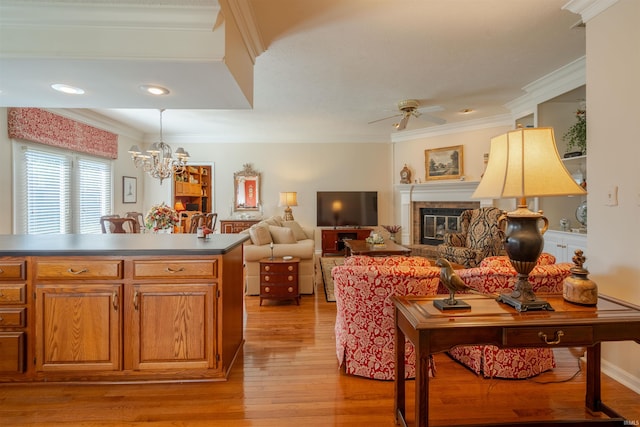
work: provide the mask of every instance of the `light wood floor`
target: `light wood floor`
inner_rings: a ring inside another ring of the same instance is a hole
[[[300,306],[286,302],[265,301],[260,307],[258,297],[246,297],[246,342],[227,382],[209,383],[107,385],[0,384],[0,426],[59,425],[86,426],[129,426],[133,425],[164,426],[394,426],[393,405],[393,383],[347,376],[338,369],[335,353],[334,332],[335,304],[325,302],[323,286],[320,280],[317,295],[303,297]],[[584,372],[578,372],[578,360],[567,350],[558,350],[558,369],[531,380],[489,380],[478,377],[443,354],[436,355],[437,376],[431,383],[432,425],[527,421],[589,417],[584,408]],[[640,420],[640,395],[603,376],[603,399],[637,426]],[[410,380],[408,402],[412,402],[413,384]]]

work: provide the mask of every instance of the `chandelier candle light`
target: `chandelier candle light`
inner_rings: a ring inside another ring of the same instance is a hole
[[[553,309],[547,302],[536,297],[527,276],[535,266],[543,248],[543,235],[548,227],[548,220],[541,211],[535,212],[528,209],[527,197],[583,195],[587,192],[574,181],[562,162],[558,153],[552,128],[522,128],[491,139],[488,167],[472,197],[497,199],[504,198],[516,198],[517,206],[515,211],[502,213],[500,221],[506,221],[505,240],[504,246],[511,263],[518,274],[513,293],[499,295],[498,300],[514,307],[519,311]]]
[[[189,155],[181,146],[176,150],[174,159],[172,148],[167,144],[163,142],[162,115],[165,109],[160,109],[160,141],[152,144],[147,151],[143,153],[137,145],[133,145],[128,152],[131,154],[135,167],[140,168],[150,176],[159,179],[161,185],[163,180],[169,177],[173,174],[179,174],[185,171]]]

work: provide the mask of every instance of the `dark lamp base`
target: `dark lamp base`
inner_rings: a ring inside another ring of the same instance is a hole
[[[540,299],[536,298],[532,300],[526,300],[523,298],[518,298],[514,297],[510,294],[501,294],[496,300],[500,302],[504,303],[513,307],[519,312],[540,310],[555,311],[551,305],[547,301]]]

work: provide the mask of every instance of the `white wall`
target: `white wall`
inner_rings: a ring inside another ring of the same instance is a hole
[[[588,132],[587,150],[588,188],[588,252],[590,276],[598,284],[600,293],[610,295],[640,305],[640,180],[638,176],[638,166],[640,159],[640,145],[637,134],[639,89],[638,80],[640,73],[640,28],[637,24],[637,19],[640,15],[640,2],[636,0],[620,0],[602,13],[587,22],[587,119]],[[640,346],[636,343],[610,343],[603,346],[604,368],[612,371],[620,382],[626,377],[635,390],[640,391]],[[607,190],[613,186],[618,186],[618,206],[611,207],[605,206]]]
[[[7,135],[7,108],[0,108],[0,200],[5,201],[4,210],[3,221],[0,221],[0,234],[11,234],[13,221],[12,209],[10,209],[13,198],[12,185],[12,164],[11,160],[12,156],[12,145]]]
[[[391,179],[391,143],[364,144],[360,143],[344,144],[296,144],[292,143],[278,144],[190,144],[184,146],[194,160],[211,162],[215,164],[214,179],[215,198],[212,209],[219,213],[219,219],[229,218],[233,198],[234,187],[233,180],[234,173],[243,169],[243,164],[250,163],[261,175],[261,200],[264,216],[283,215],[284,207],[278,207],[279,191],[297,191],[298,207],[292,207],[294,218],[305,227],[316,228],[316,191],[337,190],[366,190],[379,191],[379,223],[384,225],[393,221],[393,198],[392,189],[389,183]],[[320,234],[316,233],[316,247],[320,250]]]

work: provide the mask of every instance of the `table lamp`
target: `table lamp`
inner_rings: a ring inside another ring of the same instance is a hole
[[[187,210],[186,209],[182,201],[181,200],[177,200],[174,206],[174,210],[175,210],[179,213],[185,210]]]
[[[279,206],[286,206],[284,213],[284,221],[293,221],[294,219],[292,213],[291,206],[297,206],[297,192],[280,192],[279,195],[280,199],[279,202]]]
[[[504,246],[510,261],[517,273],[517,279],[513,292],[499,295],[498,300],[512,306],[519,311],[552,309],[546,301],[537,298],[528,279],[528,275],[535,266],[543,248],[543,235],[548,227],[548,220],[541,211],[535,212],[529,210],[526,198],[531,197],[582,195],[586,194],[585,190],[572,178],[562,162],[558,153],[552,128],[521,128],[491,139],[489,158],[486,170],[472,198],[517,198],[517,207],[515,211],[503,213],[500,220],[506,222],[505,239]]]

